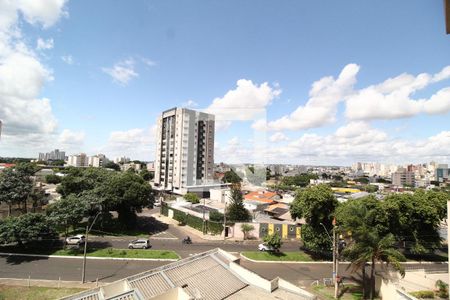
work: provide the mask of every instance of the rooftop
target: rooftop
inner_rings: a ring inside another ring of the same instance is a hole
[[[179,261],[120,280],[104,286],[63,298],[65,300],[111,300],[115,299],[132,300],[155,299],[254,299],[256,295],[258,299],[315,299],[315,296],[279,278],[274,279],[270,281],[238,265],[239,259],[229,253],[217,248]]]

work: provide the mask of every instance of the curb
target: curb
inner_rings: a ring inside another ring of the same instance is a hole
[[[280,263],[291,264],[332,264],[332,262],[330,261],[275,261],[257,260],[251,259],[240,253],[240,257],[245,259],[246,260],[256,263],[269,263],[276,264]],[[341,264],[351,264],[348,262],[338,262]]]
[[[177,259],[164,259],[142,258],[123,258],[107,257],[103,257],[87,256],[86,259],[99,260],[109,260],[130,261],[165,261],[172,262],[177,261],[181,258]],[[30,257],[51,258],[56,258],[77,259],[84,259],[84,257],[82,256],[74,256],[52,255],[31,254],[9,253],[1,253],[0,251],[0,256],[17,256]]]
[[[274,264],[279,263],[284,264],[282,263],[289,264],[331,264],[334,262],[330,261],[277,261],[257,260],[251,259],[247,257],[241,253],[239,253],[240,257],[245,259],[246,260],[256,263],[270,263]],[[421,262],[408,261],[406,262],[402,262],[402,264],[407,265],[433,265],[433,264],[437,265],[448,264],[448,262],[429,262],[431,261]],[[339,264],[351,264],[351,262],[339,261]]]

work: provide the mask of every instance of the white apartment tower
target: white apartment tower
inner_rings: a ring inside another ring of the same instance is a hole
[[[176,193],[183,194],[191,187],[210,184],[213,180],[214,152],[215,119],[214,115],[200,112],[184,108],[174,108],[163,112],[157,121],[157,146],[155,156],[155,186],[165,190],[171,190]]]

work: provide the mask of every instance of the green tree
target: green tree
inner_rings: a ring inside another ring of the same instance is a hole
[[[331,243],[325,230],[330,231],[332,228],[332,222],[335,210],[338,206],[338,202],[334,195],[334,193],[328,185],[321,184],[316,186],[310,187],[299,191],[291,205],[290,211],[293,218],[305,218],[307,225],[302,227],[302,237],[305,247],[310,250],[316,252],[328,252],[331,248]]]
[[[226,208],[226,218],[231,222],[241,222],[241,221],[245,222],[251,220],[251,216],[249,211],[244,207],[243,198],[243,196],[241,190],[236,186],[235,186],[231,188],[230,203]]]
[[[103,207],[107,210],[117,211],[119,222],[125,226],[128,230],[135,227],[137,218],[136,213],[142,210],[142,208],[153,205],[154,201],[154,196],[150,185],[143,178],[136,174],[127,172],[122,173],[112,173],[103,184],[97,186],[92,192],[95,195],[100,199]]]
[[[241,182],[242,180],[237,174],[234,170],[231,170],[226,172],[225,173],[223,177],[222,180],[224,183],[231,183],[236,184]]]
[[[351,240],[343,252],[343,256],[351,262],[351,267],[355,270],[360,270],[365,267],[366,263],[371,263],[370,280],[370,290],[371,300],[375,295],[375,263],[379,262],[390,265],[404,277],[404,269],[400,262],[406,260],[404,256],[396,248],[396,240],[394,235],[390,233],[387,224],[388,221],[386,216],[382,211],[381,203],[373,197],[370,196],[365,198],[350,200],[339,207],[336,212],[336,217],[338,221],[339,231],[343,233],[351,232]]]
[[[387,224],[389,231],[394,234],[399,241],[403,241],[412,244],[410,251],[415,254],[419,254],[428,252],[441,246],[441,239],[438,232],[441,221],[445,219],[447,214],[446,210],[446,206],[448,195],[442,192],[417,190],[414,194],[399,194],[389,195],[382,203],[381,207],[387,218]]]
[[[154,173],[147,170],[148,169],[145,169],[141,170],[139,174],[145,181],[149,181],[153,179],[154,177]]]
[[[26,242],[32,241],[44,237],[48,238],[51,237],[55,237],[56,234],[54,228],[45,215],[41,214],[33,213],[29,213],[16,217],[9,217],[4,220],[0,225],[0,242],[7,243],[17,243],[20,245]]]
[[[0,202],[5,202],[8,206],[8,216],[10,216],[12,212],[12,205],[16,203],[19,207],[23,203],[24,205],[24,209],[26,212],[26,202],[29,196],[32,191],[33,186],[32,181],[25,171],[17,171],[9,168],[4,170],[0,174]]]
[[[112,169],[116,171],[120,171],[120,165],[115,163],[111,161],[110,161],[104,165],[104,168],[107,168]]]
[[[273,233],[275,234],[266,235],[264,238],[264,242],[269,246],[273,248],[275,252],[278,252],[282,245],[282,241],[280,235],[277,233]]]
[[[308,186],[310,182],[310,179],[318,179],[318,177],[316,174],[308,173],[303,173],[298,175],[292,176],[286,176],[282,178],[281,183],[282,185],[289,186],[293,188],[304,187]]]
[[[256,228],[253,225],[244,223],[242,224],[241,225],[241,229],[243,233],[244,237],[244,240],[248,238],[248,234]]]
[[[209,212],[209,220],[213,222],[223,222],[224,218],[224,215],[218,211],[214,211],[216,210]]]
[[[64,231],[66,238],[70,227],[76,228],[83,218],[88,216],[90,206],[88,202],[85,197],[79,197],[72,194],[62,199],[49,206],[46,212],[49,220],[58,227]]]
[[[46,175],[45,179],[46,183],[53,184],[57,184],[61,182],[61,178],[60,176],[49,174],[51,175]]]
[[[197,194],[193,193],[186,193],[183,197],[185,200],[194,204],[199,203],[200,201],[199,196]]]

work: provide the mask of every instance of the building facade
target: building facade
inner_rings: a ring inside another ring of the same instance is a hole
[[[56,149],[48,153],[39,153],[39,155],[38,160],[47,162],[48,161],[65,160],[65,152],[58,149]]]
[[[85,153],[79,153],[81,154],[74,155],[70,155],[68,158],[67,165],[75,167],[87,167],[89,164],[88,158]]]
[[[403,168],[399,168],[396,172],[392,173],[392,184],[395,186],[409,186],[414,187],[415,185],[415,176],[414,172],[408,171],[407,169]]]
[[[104,167],[109,161],[107,157],[103,154],[97,154],[99,155],[91,156],[88,159],[88,166],[97,167]]]
[[[435,175],[436,181],[440,182],[444,182],[448,181],[449,177],[449,169],[447,164],[440,164],[436,167],[435,171]]]
[[[210,184],[213,180],[215,119],[213,115],[184,108],[174,108],[163,112],[157,121],[157,145],[155,157],[155,177],[154,182],[156,187],[166,190],[170,190],[176,193],[184,194],[188,187],[198,186]]]

